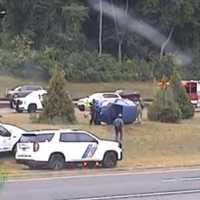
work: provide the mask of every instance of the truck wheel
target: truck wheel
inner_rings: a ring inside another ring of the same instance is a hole
[[[14,99],[10,100],[10,108],[13,109],[14,108],[13,103],[14,105],[14,100],[12,100]]]
[[[12,153],[13,156],[15,156],[17,151],[17,144],[15,144],[13,148],[11,153]]]
[[[18,110],[20,109],[16,108],[16,112],[18,113],[22,113],[24,111],[22,110]]]
[[[85,111],[85,106],[83,105],[79,105],[78,107],[80,111]]]
[[[36,104],[30,104],[28,107],[28,113],[31,113],[36,112],[37,108]]]
[[[35,164],[29,164],[28,166],[30,170],[34,170],[38,169],[38,166]]]
[[[108,168],[112,168],[116,166],[117,162],[117,157],[115,152],[108,152],[104,155],[103,162],[102,163],[103,167]]]
[[[55,154],[51,155],[51,156],[48,162],[48,164],[49,168],[55,170],[60,170],[64,168],[65,162],[64,157],[60,154]]]

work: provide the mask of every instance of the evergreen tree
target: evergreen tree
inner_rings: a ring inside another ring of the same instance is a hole
[[[56,68],[50,81],[47,95],[44,101],[44,109],[40,116],[41,121],[54,122],[74,123],[76,119],[75,117],[74,108],[72,101],[69,96],[69,95],[66,90],[66,82],[64,76],[64,72],[58,68]]]
[[[187,119],[193,117],[194,113],[194,108],[188,97],[185,89],[181,84],[181,79],[178,73],[178,72],[175,71],[171,78],[171,85],[175,98],[176,101],[181,111],[183,120],[184,119]]]
[[[173,91],[170,87],[164,86],[157,92],[155,99],[151,106],[149,107],[148,112],[148,118],[153,121],[168,122],[176,123],[177,122],[181,119],[181,112],[177,104],[174,96]]]

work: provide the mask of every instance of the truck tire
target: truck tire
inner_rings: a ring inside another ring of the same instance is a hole
[[[60,170],[64,168],[65,164],[65,160],[63,156],[60,154],[56,153],[52,155],[51,155],[49,160],[48,163],[48,167],[53,170]]]
[[[14,157],[15,157],[17,150],[17,142],[13,147],[12,152],[11,152]]]
[[[78,105],[79,110],[81,111],[85,111],[85,106],[83,105]]]
[[[32,113],[37,111],[37,105],[35,104],[30,104],[28,107],[28,113]]]
[[[112,168],[116,166],[117,164],[117,159],[116,152],[112,151],[108,151],[110,152],[106,152],[103,159],[102,164],[103,167],[106,168]]]

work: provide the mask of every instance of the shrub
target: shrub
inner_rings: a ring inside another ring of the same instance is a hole
[[[64,77],[64,73],[63,71],[56,68],[50,81],[49,86],[48,93],[44,101],[44,109],[40,116],[40,120],[41,122],[60,123],[58,122],[65,123],[73,123],[76,121],[73,104],[68,94],[65,89],[66,85],[66,82]]]
[[[178,73],[175,71],[171,78],[170,84],[172,88],[175,97],[176,103],[177,101],[178,106],[180,109],[182,114],[182,118],[185,119],[186,119],[190,118],[194,116],[194,108],[188,97],[185,89],[181,84],[181,79]]]
[[[168,87],[169,88],[163,89],[161,89],[158,91],[154,101],[153,101],[152,105],[149,106],[148,111],[148,118],[153,121],[168,122],[174,123],[178,122],[181,118],[181,112],[175,100],[172,89]]]

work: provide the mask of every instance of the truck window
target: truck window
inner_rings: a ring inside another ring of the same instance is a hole
[[[21,143],[29,143],[27,142],[31,143],[36,142],[40,143],[48,141],[49,142],[51,141],[54,135],[54,133],[46,133],[44,134],[37,134],[39,135],[35,134],[23,134],[20,140]]]

